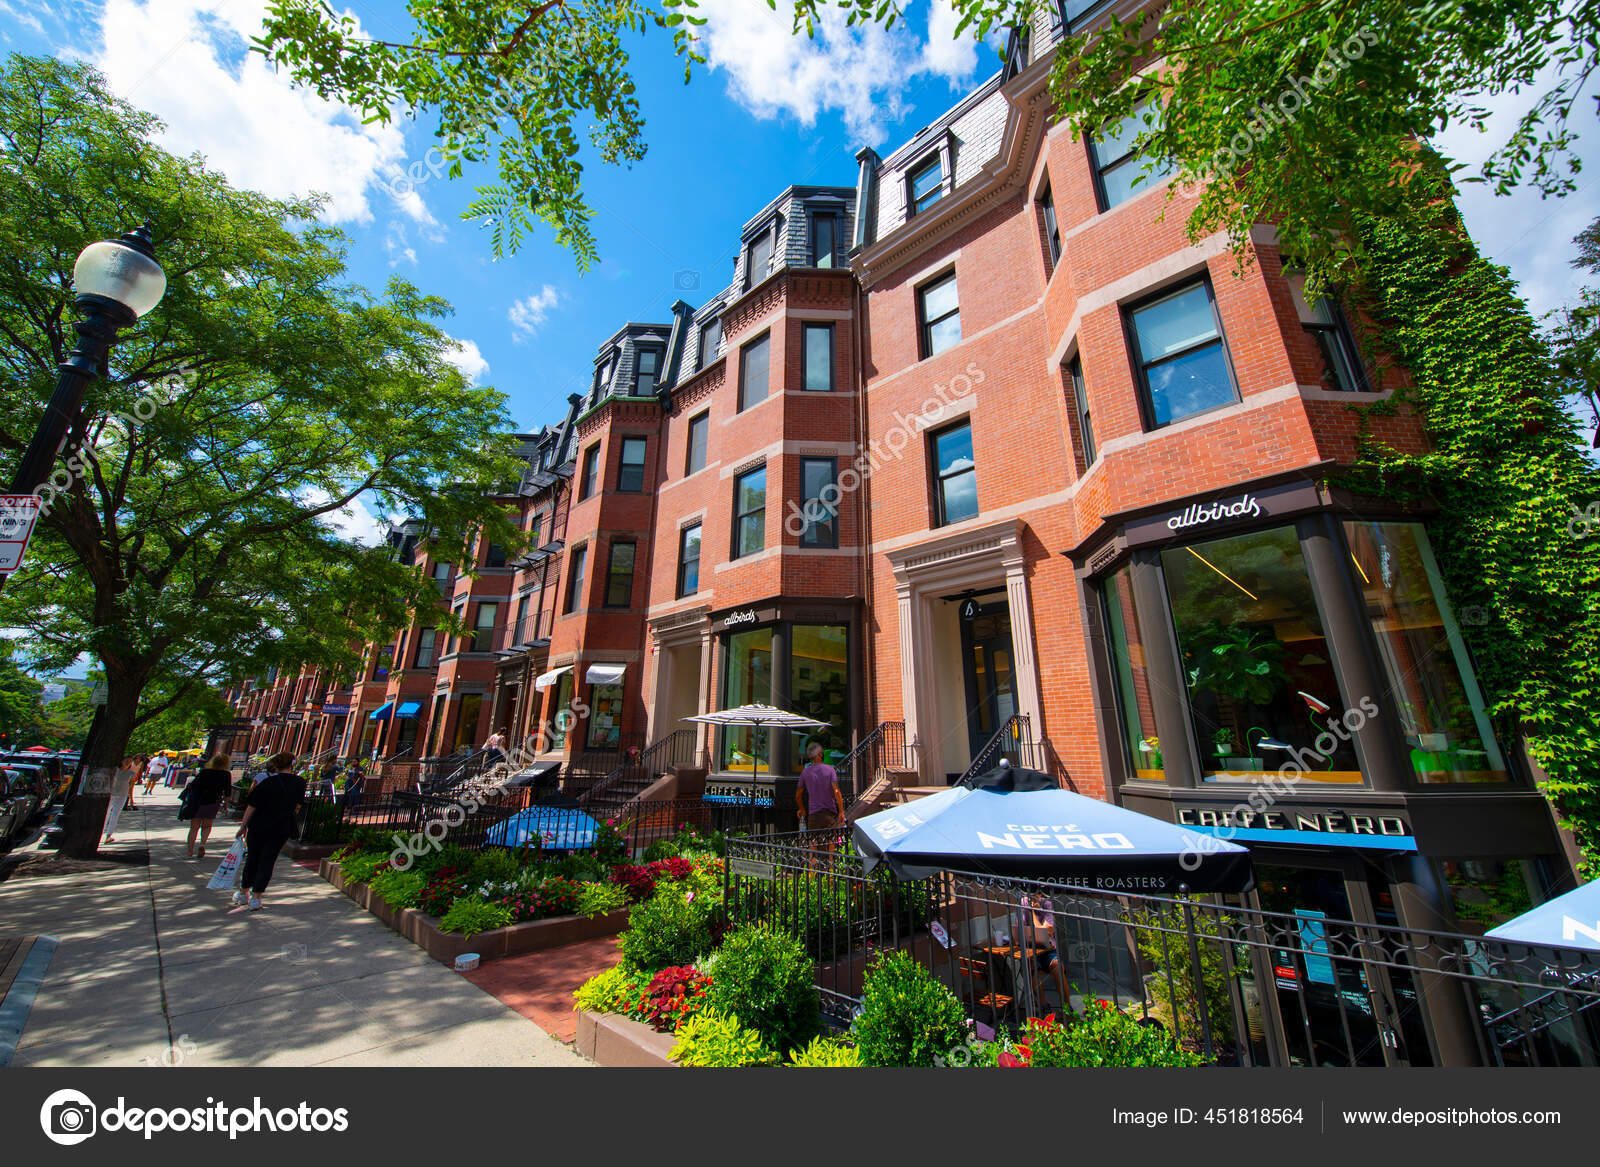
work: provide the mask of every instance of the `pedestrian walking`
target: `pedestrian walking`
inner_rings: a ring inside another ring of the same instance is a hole
[[[508,739],[505,729],[501,729],[490,736],[485,745],[487,763],[492,766],[504,761]]]
[[[154,787],[159,779],[165,776],[170,766],[168,759],[163,754],[157,754],[150,762],[146,770],[144,782],[145,791],[147,795],[153,794]]]
[[[180,796],[182,807],[180,818],[187,817],[190,821],[186,845],[187,857],[193,859],[204,859],[207,842],[217,816],[226,800],[232,783],[230,754],[220,752],[215,754],[184,788]]]
[[[294,754],[283,752],[268,759],[269,773],[253,786],[246,800],[246,807],[238,835],[246,840],[246,854],[241,875],[241,887],[233,896],[234,905],[248,905],[251,911],[262,908],[261,898],[271,879],[276,859],[293,832],[296,811],[305,798],[306,787],[305,780],[293,772]]]
[[[112,790],[105,820],[103,842],[115,842],[114,833],[121,813],[128,806],[132,805],[133,790],[139,779],[139,756],[131,755],[124,758],[115,772],[112,782]]]
[[[803,769],[796,787],[796,804],[802,828],[810,831],[829,830],[841,825],[844,807],[836,770],[823,761],[824,748],[820,742],[812,742],[807,749],[808,764]]]

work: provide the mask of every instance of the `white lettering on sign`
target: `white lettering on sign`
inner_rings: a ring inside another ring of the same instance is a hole
[[[39,514],[41,501],[37,495],[0,495],[0,573],[13,572],[20,567]]]
[[[1563,919],[1563,942],[1576,942],[1580,934],[1595,944],[1600,944],[1600,919],[1596,919],[1595,923],[1592,928],[1580,920],[1564,914]]]
[[[758,617],[753,609],[746,610],[728,615],[723,622],[725,628],[745,624],[753,624],[758,622]]]
[[[1258,517],[1262,514],[1259,501],[1248,493],[1233,503],[1221,502],[1208,505],[1191,503],[1183,512],[1168,519],[1167,526],[1174,531],[1201,525],[1226,518]]]
[[[1132,850],[1134,845],[1124,834],[1114,832],[1093,834],[1076,833],[1074,828],[1052,828],[1046,833],[1022,830],[1008,823],[1008,830],[999,836],[980,831],[976,832],[980,846],[986,849],[1049,851],[1096,850]]]

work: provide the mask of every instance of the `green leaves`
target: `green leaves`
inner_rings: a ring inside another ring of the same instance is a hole
[[[471,384],[447,361],[451,340],[439,325],[450,306],[398,280],[377,296],[348,284],[342,263],[343,235],[315,224],[316,202],[278,202],[230,188],[221,176],[151,145],[157,124],[107,92],[100,77],[84,67],[13,56],[0,78],[0,456],[13,465],[37,422],[71,338],[70,272],[85,243],[149,218],[169,285],[160,307],[124,333],[112,355],[109,377],[92,385],[68,443],[83,471],[59,492],[39,526],[28,562],[0,594],[0,620],[29,629],[31,654],[59,667],[88,652],[105,664],[113,707],[145,721],[188,707],[205,685],[281,663],[349,670],[363,641],[387,639],[416,610],[432,610],[438,591],[383,547],[356,546],[333,528],[342,508],[368,503],[377,514],[403,513],[421,518],[452,559],[480,525],[494,541],[516,547],[511,523],[482,489],[517,472],[498,437],[512,428],[497,390]]]

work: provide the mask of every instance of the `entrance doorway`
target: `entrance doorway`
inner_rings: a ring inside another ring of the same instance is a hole
[[[981,603],[975,596],[961,600],[958,612],[961,628],[966,698],[969,756],[975,757],[1006,720],[1016,712],[1015,681],[1013,673],[1013,646],[1009,608],[1007,602]]]

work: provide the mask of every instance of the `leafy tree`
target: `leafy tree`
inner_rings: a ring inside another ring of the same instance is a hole
[[[1196,237],[1229,228],[1245,261],[1251,225],[1276,222],[1287,246],[1320,273],[1344,257],[1357,211],[1384,213],[1402,203],[1417,162],[1417,137],[1459,121],[1482,127],[1487,115],[1475,96],[1517,90],[1557,65],[1556,79],[1477,176],[1503,192],[1525,181],[1550,194],[1573,188],[1570,120],[1599,55],[1600,0],[1425,0],[1173,0],[1069,39],[1051,77],[1060,115],[1089,130],[1138,111],[1150,93],[1124,84],[1137,70],[1157,61],[1167,116],[1145,127],[1144,147],[1155,157],[1175,161],[1187,181],[1211,180],[1188,224]],[[375,38],[321,0],[272,0],[257,49],[323,96],[347,101],[372,119],[388,120],[397,106],[435,120],[440,158],[424,163],[436,175],[498,153],[499,176],[464,213],[490,225],[495,254],[515,249],[535,219],[543,219],[586,270],[597,256],[582,196],[581,120],[604,163],[627,163],[644,156],[643,125],[625,38],[652,26],[667,31],[687,79],[700,54],[694,0],[407,0],[414,30],[402,41]],[[849,24],[896,24],[903,12],[895,0],[794,0],[794,32],[810,35],[830,11]],[[1027,27],[1044,0],[955,0],[958,36]]]
[[[28,629],[31,655],[43,668],[61,668],[85,652],[98,660],[109,689],[101,729],[86,758],[91,792],[100,787],[138,729],[193,707],[207,687],[278,663],[351,670],[362,642],[386,639],[416,611],[436,608],[434,585],[382,548],[352,544],[330,524],[338,512],[364,498],[378,511],[415,514],[458,562],[468,533],[481,525],[492,540],[516,548],[518,534],[481,485],[508,481],[515,469],[498,436],[510,430],[501,393],[472,385],[445,358],[452,342],[436,322],[449,306],[397,280],[379,298],[345,282],[341,234],[314,224],[317,201],[281,202],[233,189],[198,158],[178,158],[151,143],[159,123],[111,94],[100,76],[81,64],[12,56],[0,74],[0,470],[19,457],[72,340],[71,271],[84,244],[149,220],[169,285],[160,307],[124,333],[74,423],[27,560],[0,595],[0,623]],[[66,850],[92,852],[104,796],[77,799]]]
[[[88,684],[68,682],[65,694],[58,700],[43,707],[43,722],[40,729],[40,743],[55,749],[82,749],[86,742],[88,731],[92,723],[95,709],[91,703],[92,689]]]
[[[1586,402],[1594,419],[1596,429],[1593,444],[1600,448],[1600,286],[1591,286],[1580,293],[1579,303],[1566,309],[1554,326],[1552,339],[1556,349],[1557,366],[1569,394]],[[1575,238],[1579,253],[1571,262],[1573,267],[1600,275],[1600,218],[1598,218]]]
[[[0,638],[0,742],[7,747],[29,745],[37,734],[43,718],[42,694],[44,686],[17,663],[15,641]]]

